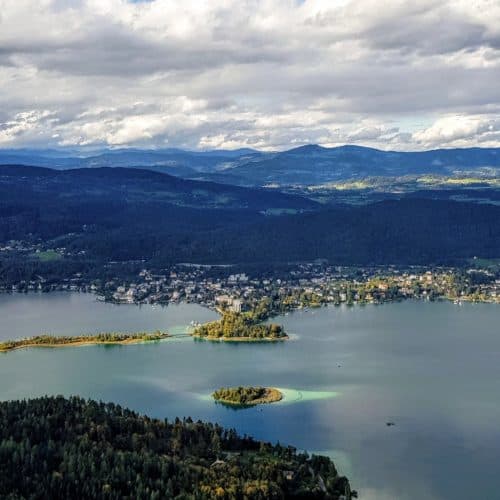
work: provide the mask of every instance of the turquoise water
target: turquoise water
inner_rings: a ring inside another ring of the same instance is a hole
[[[363,499],[376,500],[498,499],[497,458],[500,452],[500,307],[493,305],[407,302],[380,306],[327,308],[293,313],[278,319],[293,336],[290,341],[272,344],[255,344],[195,342],[186,337],[154,344],[104,347],[92,346],[61,349],[26,349],[0,355],[0,399],[8,399],[46,394],[75,394],[117,402],[157,417],[187,416],[214,421],[260,438],[289,444],[332,456],[343,474],[347,474]],[[216,315],[196,305],[157,307],[115,306],[94,302],[92,296],[57,294],[0,296],[0,338],[11,337],[13,331],[31,335],[44,331],[74,333],[108,330],[174,328],[183,331],[190,321],[208,321]],[[208,396],[217,387],[242,384],[265,385],[281,388],[286,396],[282,402],[238,411],[213,403]]]

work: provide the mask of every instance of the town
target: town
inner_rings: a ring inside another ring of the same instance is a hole
[[[123,263],[107,263],[105,275],[111,278],[97,278],[84,272],[78,272],[62,277],[52,278],[38,274],[28,280],[8,281],[0,278],[0,292],[45,292],[63,290],[94,293],[99,300],[117,303],[142,304],[163,304],[185,302],[192,302],[214,309],[240,312],[253,309],[263,301],[267,301],[269,314],[278,313],[305,307],[317,307],[327,304],[376,304],[407,299],[433,300],[446,299],[459,304],[466,301],[500,303],[500,271],[498,266],[472,262],[469,267],[421,267],[417,266],[401,267],[390,266],[364,267],[342,267],[330,265],[325,261],[317,261],[310,263],[297,263],[276,268],[243,270],[235,265],[222,266],[189,264],[176,264],[164,269],[147,269],[141,261],[132,263],[137,272],[123,273]],[[51,259],[65,259],[64,249],[48,250],[13,242],[11,247],[0,249],[3,253],[14,248],[19,253],[19,246],[24,251]]]

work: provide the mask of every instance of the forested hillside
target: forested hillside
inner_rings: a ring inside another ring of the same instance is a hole
[[[249,227],[236,233],[227,251],[239,256],[244,261],[280,260],[280,256],[287,256],[281,260],[298,261],[317,259],[327,259],[331,262],[345,264],[413,264],[450,263],[477,256],[500,257],[500,206],[421,199],[385,201],[357,208],[349,207],[298,216],[283,217],[278,221],[269,219],[260,224]],[[255,240],[259,245],[252,245]]]
[[[83,196],[94,203],[108,201],[155,203],[166,203],[176,206],[196,208],[246,209],[256,211],[279,209],[301,210],[317,208],[317,203],[301,196],[292,195],[255,188],[245,188],[231,185],[182,179],[174,176],[148,170],[125,168],[86,168],[60,171],[46,168],[18,165],[0,165],[0,200],[23,202],[28,195],[33,202],[70,204],[79,201]]]
[[[360,206],[322,207],[304,198],[265,191],[189,181],[145,171],[125,169],[89,169],[65,171],[23,167],[23,175],[19,174],[21,167],[0,167],[0,243],[10,240],[43,241],[46,248],[65,247],[67,256],[78,255],[80,260],[104,262],[139,260],[161,265],[179,262],[220,263],[287,262],[326,259],[333,263],[349,265],[382,264],[418,264],[454,263],[473,257],[495,258],[500,256],[500,207],[496,205],[413,198],[394,199]],[[66,258],[57,264],[62,269],[68,263]],[[0,267],[9,265],[4,258]]]
[[[0,497],[12,499],[22,498],[39,499],[148,499],[175,498],[179,499],[244,498],[252,499],[285,498],[337,499],[350,490],[347,479],[339,476],[331,459],[296,453],[294,448],[262,443],[212,424],[177,419],[171,422],[144,417],[117,405],[86,401],[79,398],[45,397],[39,399],[0,403]]]
[[[85,233],[75,238],[72,243],[77,249],[84,249],[91,254],[113,259],[119,256],[126,258],[150,258],[158,262],[200,262],[205,263],[306,261],[320,258],[341,264],[415,264],[448,263],[476,256],[493,258],[500,256],[500,206],[414,199],[382,202],[362,207],[339,208],[316,213],[276,217],[262,217],[254,221],[243,216],[237,224],[237,217],[226,224],[220,219],[209,228],[191,232],[176,230],[165,225],[140,227],[131,225],[122,226],[106,233]],[[140,248],[135,248],[140,241]]]

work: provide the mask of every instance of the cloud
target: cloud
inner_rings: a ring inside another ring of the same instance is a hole
[[[57,123],[57,119],[53,117],[53,113],[47,110],[41,111],[34,110],[30,111],[22,112],[16,114],[13,119],[0,123],[0,145],[4,143],[9,143],[13,141],[18,137],[29,137],[34,135],[41,134],[44,127],[50,128],[51,124]]]
[[[443,143],[447,144],[448,146],[461,147],[468,145],[472,142],[479,146],[498,146],[500,139],[500,117],[495,117],[471,115],[472,116],[455,115],[453,116],[446,116],[439,119],[429,127],[413,134],[413,138],[416,143],[426,148],[434,148]]]
[[[0,142],[7,146],[108,145],[160,146],[166,145],[194,148],[253,146],[265,149],[279,149],[312,141],[330,145],[352,142],[393,149],[486,144],[500,146],[497,127],[500,116],[500,4],[495,0],[388,0],[381,9],[380,0],[185,0],[156,0],[136,2],[124,0],[15,0],[0,0]]]

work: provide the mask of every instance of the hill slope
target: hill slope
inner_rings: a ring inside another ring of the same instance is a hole
[[[279,222],[270,219],[243,229],[231,239],[233,253],[246,261],[277,261],[281,260],[300,261],[322,258],[338,264],[419,264],[448,263],[477,256],[500,257],[500,206],[422,199],[390,200],[359,207],[338,208],[321,212],[280,218]],[[251,244],[257,240],[259,245]]]
[[[26,401],[0,402],[0,497],[5,498],[48,498],[111,499],[126,498],[149,499],[172,498],[308,498],[337,499],[349,489],[348,481],[338,475],[333,463],[327,457],[311,457],[296,453],[295,449],[261,443],[214,425],[195,422],[189,419],[170,423],[141,416],[118,405],[99,403],[78,398],[47,397]],[[324,483],[327,490],[326,495],[319,486]],[[292,478],[288,480],[287,471],[291,472]]]
[[[116,261],[145,260],[160,266],[177,262],[218,263],[253,263],[307,261],[319,258],[327,259],[332,263],[349,265],[382,264],[423,264],[450,263],[475,257],[500,258],[500,206],[424,199],[391,200],[364,206],[340,207],[316,212],[269,217],[248,209],[197,208],[174,205],[170,202],[142,196],[126,190],[113,197],[113,191],[95,187],[95,192],[88,189],[83,178],[80,183],[71,182],[66,190],[47,191],[22,179],[2,185],[0,176],[0,242],[9,240],[44,241],[47,248],[66,247],[69,252],[105,262]]]
[[[37,197],[50,196],[53,201],[63,197],[66,202],[75,197],[86,197],[90,200],[111,200],[168,203],[177,206],[197,208],[244,209],[259,211],[277,209],[306,210],[317,207],[316,203],[300,196],[291,195],[259,189],[246,188],[208,182],[188,180],[147,170],[120,168],[76,169],[59,171],[45,168],[19,165],[0,165],[0,190],[3,190],[3,200],[10,199],[15,190],[21,190],[18,194],[20,200],[22,193]]]
[[[48,169],[0,166],[0,240],[45,241],[45,248],[66,247],[70,254],[103,261],[145,260],[161,265],[177,262],[230,263],[306,261],[321,258],[340,264],[415,264],[450,263],[476,256],[494,258],[500,257],[500,206],[414,198],[390,200],[367,205],[303,211],[317,206],[303,198],[267,191],[186,180],[147,171],[114,168],[56,171]],[[292,211],[295,215],[268,216],[263,214],[274,213],[279,207]]]

